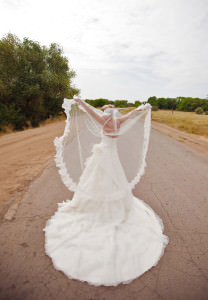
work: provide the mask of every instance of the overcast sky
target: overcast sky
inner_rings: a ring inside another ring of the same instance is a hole
[[[53,42],[57,43],[63,47],[64,55],[68,57],[70,66],[77,73],[73,81],[74,85],[81,90],[80,96],[84,99],[89,98],[93,99],[101,97],[112,99],[126,99],[133,101],[137,99],[146,100],[149,96],[166,97],[187,96],[205,98],[208,94],[208,0],[95,0],[0,0],[0,39],[9,32],[18,36],[21,40],[25,37],[37,41],[42,45],[48,46]]]

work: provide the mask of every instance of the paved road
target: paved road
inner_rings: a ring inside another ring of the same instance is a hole
[[[44,252],[44,233],[42,229],[45,225],[46,220],[52,216],[57,208],[57,203],[72,197],[72,195],[62,183],[52,157],[49,161],[41,176],[31,184],[28,191],[22,200],[13,221],[4,220],[0,227],[1,240],[0,245],[0,299],[9,300],[21,300],[25,299],[32,300],[58,299],[65,300],[146,300],[166,299],[171,300],[208,300],[208,183],[208,157],[152,129],[149,149],[147,157],[147,164],[146,173],[134,190],[134,194],[148,203],[163,220],[165,229],[164,233],[169,236],[170,242],[157,266],[148,271],[128,285],[120,285],[116,287],[96,287],[74,280],[69,280],[62,272],[54,270],[51,259]]]

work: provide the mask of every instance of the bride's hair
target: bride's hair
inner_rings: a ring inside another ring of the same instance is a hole
[[[111,104],[108,104],[101,107],[102,112],[103,111],[108,108],[114,108],[115,106]]]

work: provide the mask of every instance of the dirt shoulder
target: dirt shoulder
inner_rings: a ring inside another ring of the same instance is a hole
[[[31,182],[32,181],[41,174],[46,165],[48,160],[55,154],[55,148],[53,144],[53,141],[56,136],[62,136],[65,125],[65,121],[58,121],[58,122],[45,125],[46,126],[26,130],[24,131],[7,134],[0,137],[0,163],[1,167],[0,180],[0,215],[2,210],[5,211],[5,210],[9,204],[19,201]]]
[[[190,134],[171,127],[165,124],[160,123],[155,121],[152,121],[152,128],[168,136],[173,138],[178,141],[183,143],[197,150],[206,154],[208,154],[208,139],[202,136],[201,136],[194,134]]]
[[[1,193],[0,202],[0,216],[6,212],[11,204],[17,203],[22,197],[31,182],[41,174],[47,163],[55,154],[55,149],[53,141],[56,136],[61,136],[63,133],[65,125],[65,121],[58,121],[58,122],[46,125],[42,127],[27,130],[6,135],[0,137],[0,162],[1,166],[0,183],[0,189]],[[188,145],[204,153],[208,153],[208,139],[192,134],[185,133],[154,121],[152,121],[152,128],[157,130],[160,132]]]

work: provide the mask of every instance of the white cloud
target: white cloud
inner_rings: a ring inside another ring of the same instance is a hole
[[[86,98],[107,97],[111,99],[119,98],[134,99],[140,98],[144,100],[151,95],[162,96],[175,96],[179,95],[205,97],[208,92],[207,80],[208,76],[208,62],[207,58],[208,48],[208,2],[204,0],[172,0],[168,1],[162,0],[149,0],[145,1],[133,0],[126,1],[122,0],[107,0],[103,1],[91,0],[66,0],[52,1],[30,0],[18,2],[14,0],[5,0],[1,6],[0,31],[1,36],[10,31],[21,38],[26,36],[48,46],[52,42],[56,42],[63,46],[64,52],[77,75],[74,81],[81,90],[81,97]]]
[[[22,7],[22,6],[26,4],[26,0],[2,0],[2,6],[4,6],[4,8],[9,9],[18,9]]]

